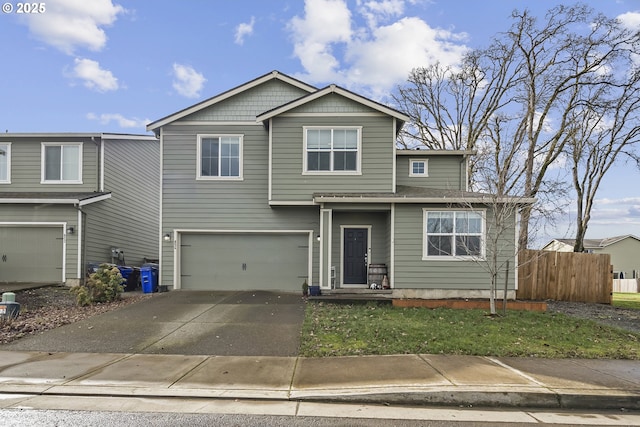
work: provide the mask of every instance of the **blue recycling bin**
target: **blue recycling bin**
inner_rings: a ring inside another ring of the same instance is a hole
[[[143,293],[149,293],[158,292],[158,264],[144,264],[140,269],[140,275]]]

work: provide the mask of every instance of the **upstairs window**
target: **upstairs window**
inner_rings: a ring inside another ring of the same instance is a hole
[[[242,179],[242,147],[243,137],[240,135],[200,135],[198,138],[198,164],[197,179]]]
[[[361,144],[360,128],[344,127],[337,128],[317,127],[304,127],[304,134],[305,153],[304,164],[304,172],[315,173],[325,173],[347,174],[360,172]]]
[[[10,183],[11,179],[11,143],[0,143],[0,183]]]
[[[424,177],[428,176],[427,160],[421,159],[411,159],[409,169],[409,176],[414,177]]]
[[[436,211],[424,210],[424,241],[423,258],[429,259],[434,258],[440,259],[447,258],[472,258],[484,256],[483,238],[484,226],[484,217],[481,212],[469,211]]]
[[[82,183],[82,143],[74,144],[42,143],[42,183]]]

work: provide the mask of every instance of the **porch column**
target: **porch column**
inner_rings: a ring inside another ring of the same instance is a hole
[[[332,263],[331,256],[332,238],[331,240],[332,222],[332,209],[320,209],[320,243],[319,256],[320,260],[319,265],[319,281],[321,289],[331,289],[331,267]]]

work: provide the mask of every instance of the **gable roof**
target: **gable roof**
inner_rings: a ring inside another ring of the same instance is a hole
[[[398,120],[404,123],[410,120],[408,116],[399,111],[340,87],[334,84],[324,88],[263,113],[256,117],[257,122],[263,122],[271,118],[313,101],[330,94],[334,93],[340,95],[378,111],[393,117]]]
[[[628,238],[632,238],[640,241],[640,238],[634,235],[628,234],[629,235],[624,235],[605,238],[599,239],[584,239],[583,244],[585,249],[594,249],[603,248]],[[548,246],[555,241],[574,247],[575,243],[575,239],[554,239],[548,244],[544,247]]]
[[[154,131],[160,127],[218,103],[240,93],[260,85],[273,79],[277,79],[308,92],[316,92],[317,88],[301,81],[293,78],[274,70],[273,71],[227,91],[198,103],[182,110],[165,117],[148,124],[146,128],[149,131]]]

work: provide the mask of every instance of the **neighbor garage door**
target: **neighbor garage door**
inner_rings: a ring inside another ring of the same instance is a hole
[[[0,226],[0,281],[5,282],[62,282],[63,251],[63,229],[59,226],[53,227],[31,226]]]
[[[298,233],[283,234],[261,233],[239,234],[181,234],[181,289],[218,290],[259,290],[257,289],[299,291],[303,282],[308,276],[309,235]]]

